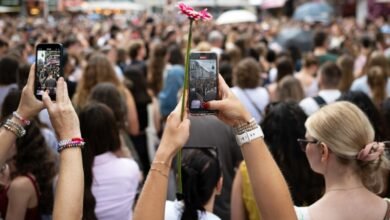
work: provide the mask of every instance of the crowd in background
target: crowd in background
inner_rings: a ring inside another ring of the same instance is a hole
[[[146,14],[131,20],[118,16],[97,19],[84,15],[50,17],[46,19],[36,18],[2,17],[0,21],[0,96],[1,116],[3,120],[17,109],[22,89],[26,83],[31,64],[35,62],[35,46],[39,43],[62,43],[64,50],[64,78],[67,83],[69,96],[79,116],[81,133],[87,144],[82,152],[85,184],[83,219],[129,219],[138,194],[148,173],[167,118],[177,105],[184,82],[184,51],[187,44],[188,22],[179,16],[166,17]],[[351,18],[338,18],[329,24],[299,22],[285,18],[268,18],[256,23],[244,23],[218,26],[213,21],[194,25],[192,51],[211,51],[217,53],[219,58],[219,72],[234,93],[264,131],[264,139],[288,184],[295,206],[309,206],[322,197],[325,191],[325,180],[308,160],[297,139],[307,139],[305,120],[324,106],[335,102],[346,101],[353,103],[367,116],[375,132],[375,141],[390,141],[390,22],[385,18],[367,21],[366,26],[358,26]],[[183,157],[183,168],[184,188],[191,195],[185,198],[183,216],[192,216],[194,210],[210,211],[209,219],[260,219],[261,211],[256,208],[246,166],[235,140],[233,130],[219,121],[213,116],[190,117],[191,123],[189,146],[216,146],[218,155],[188,153],[193,157]],[[1,169],[0,179],[1,187],[0,198],[7,198],[8,205],[0,202],[1,217],[5,219],[23,219],[18,210],[25,210],[22,215],[49,218],[53,208],[55,182],[58,170],[57,138],[49,119],[47,111],[42,111],[27,129],[27,135],[16,142],[16,150]],[[277,41],[283,29],[294,27],[310,32],[307,42],[309,49],[302,49],[296,43],[286,47]],[[380,174],[379,182],[363,182],[366,187],[382,197],[390,197],[389,172],[378,165],[368,170]],[[168,200],[175,201],[175,176],[171,172],[168,196]],[[173,211],[177,203],[167,203],[166,216],[178,215]],[[19,200],[22,195],[29,195],[25,203]],[[213,202],[212,209],[207,209],[211,197]],[[370,177],[365,166],[364,178]]]

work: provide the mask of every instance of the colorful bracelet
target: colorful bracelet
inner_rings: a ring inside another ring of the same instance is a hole
[[[62,140],[58,143],[58,147],[57,151],[60,153],[61,151],[65,149],[79,147],[79,148],[83,148],[85,144],[84,140],[81,138],[71,138],[73,139],[66,140]]]
[[[30,123],[30,120],[25,119],[21,116],[15,111],[13,112],[13,116],[22,122],[23,126],[27,126],[30,125],[31,121]]]
[[[19,138],[23,137],[26,133],[26,131],[22,126],[17,123],[16,123],[10,119],[7,119],[3,126],[5,128],[13,133]]]

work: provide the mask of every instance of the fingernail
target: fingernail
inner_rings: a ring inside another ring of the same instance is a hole
[[[203,105],[204,110],[205,109],[209,109],[210,107],[210,106],[209,102],[204,102]]]

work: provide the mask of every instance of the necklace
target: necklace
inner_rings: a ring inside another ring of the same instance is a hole
[[[346,188],[339,188],[331,189],[327,189],[326,192],[335,191],[348,191],[357,189],[366,188],[363,186],[356,186],[358,187]]]

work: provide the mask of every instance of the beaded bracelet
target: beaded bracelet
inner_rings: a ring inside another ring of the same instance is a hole
[[[253,117],[249,122],[242,124],[236,127],[234,127],[234,132],[236,135],[245,133],[246,132],[256,129],[258,126],[258,125],[255,119]]]
[[[71,138],[73,139],[66,140],[62,140],[58,143],[58,147],[57,151],[60,153],[61,151],[65,149],[79,147],[79,148],[83,148],[85,144],[84,140],[81,138]]]
[[[14,117],[21,121],[24,126],[26,126],[30,125],[31,122],[29,120],[25,119],[21,116],[15,111],[14,110],[13,115]]]
[[[23,137],[26,133],[26,131],[22,126],[17,123],[13,122],[11,119],[7,119],[3,126],[5,128],[13,133],[19,138]]]

